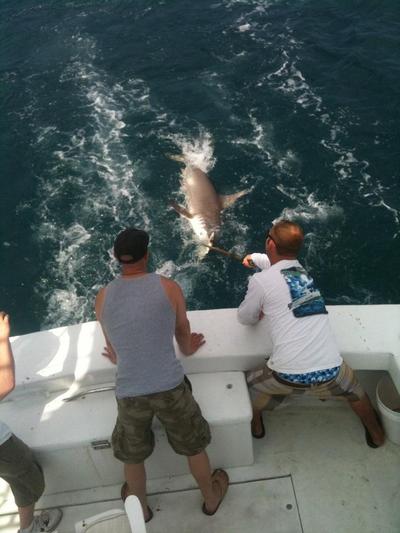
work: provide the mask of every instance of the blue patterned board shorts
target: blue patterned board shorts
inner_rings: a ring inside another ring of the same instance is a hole
[[[286,381],[288,381],[292,383],[311,384],[323,383],[331,380],[336,377],[340,370],[340,366],[301,374],[295,374],[277,373],[279,377]]]
[[[343,362],[335,376],[331,379],[327,381],[310,383],[292,382],[283,378],[277,373],[273,371],[265,364],[261,367],[246,373],[246,377],[253,408],[259,410],[267,409],[271,410],[283,401],[284,397],[294,394],[310,395],[315,396],[321,399],[328,399],[333,397],[346,399],[351,402],[361,400],[365,394],[361,386],[352,369],[344,362]]]

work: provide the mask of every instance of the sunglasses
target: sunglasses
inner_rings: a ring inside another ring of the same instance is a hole
[[[266,240],[270,239],[276,244],[277,244],[276,241],[270,233],[270,232],[272,228],[270,228],[266,230]]]

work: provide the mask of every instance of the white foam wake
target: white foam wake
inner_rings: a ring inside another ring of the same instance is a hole
[[[62,73],[60,83],[74,88],[72,96],[78,100],[80,112],[73,123],[81,121],[81,125],[72,131],[57,131],[58,146],[50,155],[48,167],[40,179],[37,234],[40,245],[53,252],[47,259],[41,281],[36,289],[42,299],[48,303],[42,327],[48,327],[79,322],[93,318],[93,301],[101,279],[115,268],[109,249],[112,243],[102,231],[105,226],[114,234],[127,225],[135,225],[149,229],[150,224],[148,200],[142,191],[139,175],[125,141],[125,115],[147,111],[149,107],[149,92],[142,80],[130,80],[123,86],[110,80],[106,73],[96,66],[97,51],[96,42],[91,38],[78,35],[71,39],[75,54],[74,60]],[[44,144],[54,132],[54,128],[50,127],[38,130],[37,143]]]
[[[201,169],[205,173],[209,172],[214,167],[216,160],[214,154],[213,139],[211,134],[202,127],[197,137],[191,137],[180,134],[173,134],[165,135],[165,138],[173,142],[187,163]]]

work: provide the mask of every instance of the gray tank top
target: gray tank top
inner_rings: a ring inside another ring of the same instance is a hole
[[[117,278],[107,285],[101,321],[107,336],[111,343],[117,355],[117,370],[116,393],[117,398],[122,398],[155,393],[172,389],[181,383],[184,377],[183,367],[176,357],[173,342],[175,327],[176,315],[161,283],[160,276],[154,273],[134,278]]]

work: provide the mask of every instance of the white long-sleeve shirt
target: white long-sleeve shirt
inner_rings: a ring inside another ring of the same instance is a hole
[[[278,372],[293,374],[310,372],[339,366],[342,362],[329,322],[323,298],[316,288],[312,279],[297,260],[283,260],[271,266],[268,257],[264,254],[252,254],[252,260],[262,271],[251,276],[246,295],[238,309],[238,319],[242,324],[251,325],[258,322],[261,310],[263,312],[272,337],[273,351],[267,366]]]

